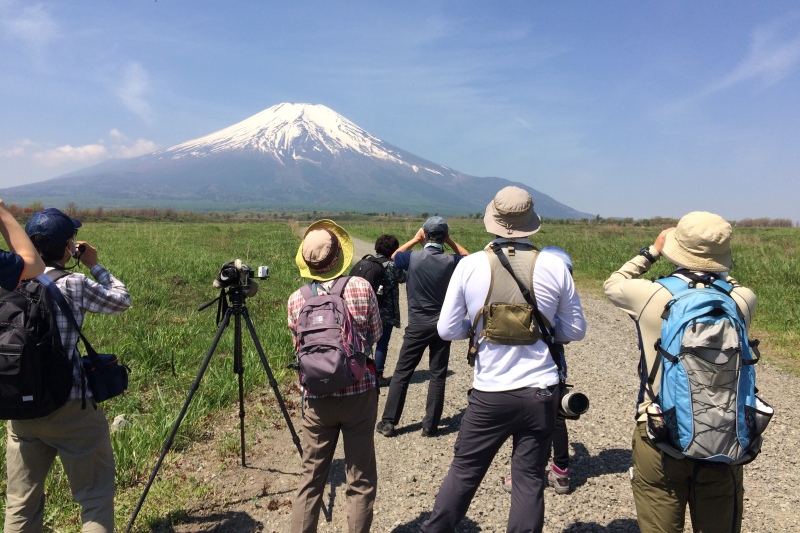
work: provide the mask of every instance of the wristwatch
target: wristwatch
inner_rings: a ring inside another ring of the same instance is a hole
[[[640,250],[639,255],[644,257],[652,264],[656,262],[657,260],[649,251],[649,246],[645,246]]]

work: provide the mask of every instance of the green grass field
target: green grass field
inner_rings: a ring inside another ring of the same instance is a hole
[[[121,413],[134,424],[112,435],[117,467],[117,528],[123,530],[217,331],[215,305],[199,313],[196,308],[220,294],[211,284],[222,264],[238,257],[251,266],[270,265],[272,278],[261,282],[257,296],[247,299],[247,307],[273,371],[284,385],[294,381],[294,373],[284,368],[292,361],[291,344],[286,324],[286,299],[301,283],[293,260],[299,243],[291,225],[277,222],[209,223],[89,223],[82,228],[80,237],[98,247],[100,262],[127,285],[133,297],[133,307],[118,317],[91,315],[84,330],[96,349],[119,355],[132,369],[129,392],[102,405],[110,421]],[[796,373],[800,368],[797,302],[800,298],[800,260],[797,253],[798,229],[735,229],[733,277],[754,289],[760,300],[753,331],[762,341],[762,355]],[[556,245],[568,250],[573,257],[576,281],[582,291],[602,295],[602,281],[643,246],[652,242],[662,228],[545,223],[532,240],[537,246]],[[196,394],[172,449],[176,452],[208,437],[208,424],[218,413],[234,409],[238,401],[238,380],[232,369],[233,330],[231,326],[223,337]],[[155,482],[137,522],[137,531],[146,531],[160,519],[180,513],[188,499],[200,497],[210,488],[194,479],[172,479],[166,475]],[[47,489],[46,525],[49,531],[78,531],[80,511],[71,498],[67,481],[60,466],[52,470]],[[395,233],[402,244],[422,225],[421,218],[344,222],[344,226],[354,235],[371,242],[382,233]],[[245,327],[244,336],[245,390],[250,394],[263,394],[270,386]],[[480,250],[489,240],[481,220],[451,219],[452,238],[472,251]],[[259,413],[248,413],[248,421],[280,419],[280,413],[268,402],[257,402]],[[238,454],[238,434],[216,452],[221,457]],[[0,496],[5,503],[5,459],[0,459]],[[667,261],[659,261],[652,275],[669,274]],[[291,392],[283,397],[289,402],[298,400]],[[179,453],[168,456],[167,464],[175,460]]]

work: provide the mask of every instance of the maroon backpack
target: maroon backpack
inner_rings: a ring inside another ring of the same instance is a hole
[[[328,294],[317,281],[299,288],[305,301],[299,312],[296,327],[296,355],[298,363],[301,385],[310,393],[316,395],[324,395],[332,393],[358,382],[367,371],[367,357],[361,340],[356,333],[352,319],[343,296],[345,288],[351,277],[343,276],[335,281]]]

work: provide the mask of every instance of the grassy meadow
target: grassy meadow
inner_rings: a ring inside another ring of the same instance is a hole
[[[280,382],[288,386],[295,378],[285,367],[292,359],[290,338],[286,326],[285,308],[287,296],[301,284],[293,259],[299,242],[291,224],[278,222],[204,223],[125,222],[84,224],[79,237],[98,247],[100,262],[127,285],[134,302],[131,309],[119,316],[92,315],[83,331],[97,349],[119,355],[132,369],[129,392],[102,405],[110,421],[122,413],[133,424],[112,435],[117,467],[117,529],[124,529],[217,331],[216,304],[199,313],[196,308],[220,294],[211,284],[222,264],[237,257],[252,267],[269,264],[272,278],[260,282],[259,293],[245,302],[261,343]],[[734,278],[753,288],[760,299],[753,334],[762,340],[762,355],[798,374],[800,355],[797,349],[799,314],[795,303],[800,299],[800,267],[798,229],[737,228],[734,233]],[[602,294],[602,283],[610,273],[654,239],[661,228],[546,222],[532,240],[538,246],[557,245],[571,252],[577,282],[583,293]],[[210,423],[221,413],[238,409],[238,378],[233,372],[233,329],[231,325],[222,338],[183,423],[162,471],[179,457],[188,444],[206,439]],[[136,531],[148,531],[159,520],[180,514],[185,502],[213,489],[195,479],[178,479],[163,475],[155,481],[136,523]],[[281,419],[254,346],[245,327],[243,340],[246,394],[266,396],[267,401],[250,402],[245,425],[249,433],[252,425]],[[50,531],[79,531],[79,507],[72,502],[67,481],[59,465],[52,472],[47,486],[46,529]],[[422,225],[422,219],[380,219],[341,222],[352,234],[370,242],[383,233],[393,233],[404,243]],[[452,238],[472,251],[479,250],[490,240],[481,220],[451,219]],[[221,458],[239,455],[238,431],[217,452]],[[5,458],[0,455],[0,497],[5,504]],[[669,274],[670,267],[661,260],[652,271],[653,276]],[[296,392],[283,395],[288,404],[298,400]]]
[[[732,244],[734,265],[731,274],[737,281],[753,289],[758,297],[758,306],[750,336],[762,340],[761,351],[765,358],[783,366],[796,374],[800,373],[800,307],[794,303],[800,301],[800,228],[776,228],[736,227],[734,231]],[[574,276],[581,291],[602,295],[602,284],[609,275],[637,253],[643,246],[651,244],[663,228],[654,226],[571,224],[545,220],[540,231],[530,239],[539,248],[550,245],[560,247],[570,252],[574,265]],[[422,219],[369,222],[358,222],[346,225],[353,233],[370,242],[384,233],[396,234],[401,244],[411,238],[422,223]],[[482,249],[492,238],[485,230],[482,219],[453,219],[449,221],[452,239],[473,252]],[[648,272],[648,277],[660,277],[670,273],[674,266],[662,259]]]

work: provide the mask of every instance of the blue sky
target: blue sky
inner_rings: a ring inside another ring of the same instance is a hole
[[[525,183],[578,210],[608,216],[679,216],[693,210],[710,210],[731,219],[762,217],[800,219],[800,3],[785,1],[565,1],[561,2],[415,1],[394,2],[145,0],[53,2],[0,0],[0,187],[40,181],[111,158],[135,156],[209,134],[283,101],[324,104],[384,141],[435,162],[475,176],[496,176]]]

